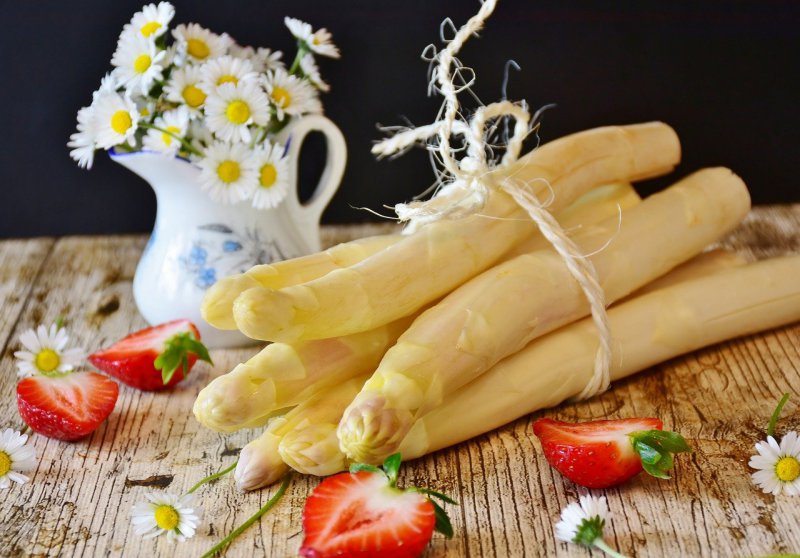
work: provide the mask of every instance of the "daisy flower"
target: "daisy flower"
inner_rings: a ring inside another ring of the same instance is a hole
[[[229,49],[229,54],[237,58],[249,60],[253,67],[254,71],[261,73],[279,68],[285,68],[281,61],[282,52],[260,47],[257,50],[250,46],[244,47],[234,43]]]
[[[267,74],[265,80],[265,87],[279,119],[283,119],[285,114],[296,116],[308,113],[322,113],[322,105],[317,96],[316,90],[306,81],[281,70],[276,70]]]
[[[111,61],[112,65],[115,66],[114,74],[118,84],[125,87],[129,93],[138,92],[146,96],[156,81],[163,79],[163,68],[162,63],[166,54],[164,50],[157,50],[155,42],[140,35],[122,35]]]
[[[97,145],[100,148],[107,149],[126,142],[132,147],[135,143],[135,134],[140,116],[134,101],[129,97],[116,93],[100,95],[94,104],[92,127],[94,131]]]
[[[196,65],[187,65],[187,66],[173,70],[169,80],[165,86],[164,91],[167,100],[177,103],[184,103],[190,110],[193,117],[199,115],[199,111],[203,106],[207,97],[206,93],[200,88],[201,74],[201,67]]]
[[[182,24],[178,25],[172,32],[173,36],[180,45],[181,50],[185,45],[185,52],[188,57],[194,61],[199,62],[203,62],[224,55],[229,47],[233,42],[228,35],[218,35],[194,23],[186,25]]]
[[[231,142],[249,142],[251,138],[250,125],[265,126],[270,119],[269,99],[256,82],[243,82],[238,84],[226,83],[216,88],[215,93],[207,98],[205,108],[206,119],[208,128],[220,139]]]
[[[209,192],[212,199],[227,204],[231,204],[248,198],[252,191],[257,187],[258,181],[252,150],[244,143],[238,143],[230,144],[225,142],[217,141],[208,147],[205,152],[205,156],[199,163],[201,170],[200,178],[202,189]]]
[[[188,139],[193,147],[200,152],[205,152],[206,148],[214,142],[213,136],[206,126],[203,120],[198,118],[190,120],[188,131]]]
[[[220,86],[227,83],[231,83],[235,85],[241,82],[255,81],[257,77],[252,64],[249,60],[226,55],[209,61],[201,66],[201,76],[200,87],[207,93],[213,93]]]
[[[11,481],[21,484],[27,482],[30,478],[20,473],[34,469],[36,464],[34,448],[25,445],[29,437],[7,427],[0,435],[0,488],[5,489],[11,487]]]
[[[288,162],[283,156],[285,149],[283,145],[267,142],[257,148],[254,154],[254,161],[258,179],[258,185],[253,193],[252,205],[258,209],[267,209],[277,207],[287,195],[289,189]]]
[[[610,516],[606,498],[585,495],[580,497],[579,503],[571,503],[561,512],[561,520],[556,524],[555,529],[556,538],[560,540],[597,548],[614,557],[621,558],[622,555],[610,548],[603,539],[603,531],[606,521]]]
[[[99,98],[99,97],[109,93],[116,93],[119,85],[113,72],[105,74],[98,89],[92,93],[93,102]]]
[[[171,156],[176,154],[181,146],[181,142],[173,136],[183,137],[187,134],[189,121],[189,110],[184,104],[175,109],[164,113],[154,121],[154,125],[164,131],[152,129],[148,129],[147,135],[143,139],[143,144],[144,148]]]
[[[175,10],[174,6],[168,2],[159,2],[159,4],[149,4],[144,6],[140,12],[135,13],[130,22],[124,26],[123,33],[141,36],[145,38],[154,38],[163,34],[167,29],[168,25],[174,16]]]
[[[181,496],[151,492],[146,495],[147,502],[140,502],[133,507],[131,515],[135,533],[146,538],[153,538],[166,533],[170,542],[182,542],[194,536],[201,519],[201,510],[195,506],[195,497],[191,494]]]
[[[13,354],[18,360],[17,365],[19,377],[31,376],[37,373],[48,374],[69,372],[85,358],[85,351],[81,348],[74,348],[66,349],[69,338],[65,328],[52,324],[49,329],[41,324],[36,330],[28,329],[20,335],[20,341],[26,350],[17,351]]]
[[[315,62],[314,56],[309,53],[303,56],[300,61],[300,68],[304,76],[316,87],[321,90],[326,92],[330,90],[330,86],[322,80],[318,67]]]
[[[797,432],[791,431],[784,436],[779,444],[773,436],[768,436],[766,441],[760,442],[755,445],[758,455],[752,456],[749,462],[749,466],[757,470],[752,476],[753,482],[765,493],[776,495],[784,494],[793,496],[800,495],[800,437]]]
[[[92,126],[93,112],[93,107],[82,107],[78,112],[77,117],[78,122],[77,127],[77,131],[71,135],[67,146],[71,148],[70,153],[70,157],[76,161],[81,168],[91,169],[94,158],[94,153],[96,149],[94,130]]]
[[[285,17],[284,22],[287,27],[295,38],[300,41],[310,50],[320,55],[339,59],[340,55],[338,48],[332,42],[332,35],[324,27],[314,32],[310,24],[294,18]]]

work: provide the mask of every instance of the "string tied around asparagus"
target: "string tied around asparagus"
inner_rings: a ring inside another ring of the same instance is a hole
[[[547,209],[548,202],[542,202],[528,185],[510,176],[496,178],[495,170],[508,168],[518,160],[524,141],[537,126],[538,112],[532,116],[525,102],[514,103],[505,99],[478,107],[468,119],[462,112],[458,95],[469,90],[475,79],[474,71],[464,66],[456,56],[466,41],[481,30],[496,6],[498,0],[484,0],[478,12],[456,31],[451,19],[445,19],[439,32],[446,47],[437,52],[434,45],[429,45],[422,54],[431,64],[429,91],[438,91],[444,99],[436,121],[427,125],[401,129],[388,138],[374,145],[371,152],[379,157],[399,154],[420,143],[424,144],[438,165],[433,165],[437,175],[436,190],[431,199],[397,204],[394,209],[400,221],[407,223],[406,232],[411,232],[426,224],[445,219],[457,219],[477,214],[485,207],[493,190],[505,192],[527,213],[563,260],[569,272],[579,284],[590,305],[592,318],[599,333],[599,343],[592,377],[577,399],[584,399],[607,390],[610,384],[611,338],[604,293],[596,270]],[[500,122],[506,123],[506,131],[497,143],[493,143]],[[455,31],[451,39],[444,38],[447,30]],[[497,150],[504,150],[502,157],[494,155]],[[508,131],[508,123],[513,120],[513,129]]]

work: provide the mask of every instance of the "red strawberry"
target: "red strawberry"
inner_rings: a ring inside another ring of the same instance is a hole
[[[349,473],[342,473],[325,479],[307,499],[303,514],[304,540],[298,554],[306,558],[325,558],[329,557],[350,558],[411,558],[419,556],[428,544],[435,529],[452,537],[452,528],[443,509],[425,494],[453,503],[449,498],[436,492],[424,489],[401,490],[396,487],[397,472],[400,462],[400,454],[394,454],[384,464],[384,471],[372,466],[354,465]]]
[[[669,478],[667,472],[673,465],[672,453],[691,451],[685,440],[678,433],[662,431],[663,422],[656,418],[639,418],[616,420],[603,420],[574,424],[543,418],[534,422],[533,429],[536,436],[540,439],[547,461],[564,476],[579,485],[590,488],[605,488],[621,484],[640,473],[644,468],[649,474],[661,478]]]
[[[17,390],[17,402],[20,415],[24,421],[33,431],[52,438],[69,441],[77,440],[93,432],[113,412],[118,396],[118,384],[112,380],[94,372],[74,372],[66,375],[53,377],[41,375],[25,378],[18,383]]]
[[[130,386],[143,390],[151,391],[164,389],[172,386],[183,380],[198,358],[210,363],[211,359],[206,348],[200,341],[200,333],[194,324],[187,320],[176,320],[136,332],[108,347],[90,355],[89,360],[95,367],[119,379]]]

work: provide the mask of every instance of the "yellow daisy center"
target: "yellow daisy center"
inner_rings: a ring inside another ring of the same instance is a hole
[[[199,39],[193,38],[187,41],[187,52],[193,57],[197,59],[204,59],[208,57],[210,53],[210,49],[208,45],[203,41]]]
[[[222,75],[217,81],[217,85],[222,85],[225,83],[229,83],[238,84],[238,78],[232,75]]]
[[[164,504],[157,507],[155,511],[155,520],[157,525],[162,529],[169,531],[176,529],[179,523],[180,516],[175,508],[169,505]]]
[[[778,479],[784,482],[793,482],[800,477],[800,463],[796,458],[789,456],[782,458],[776,463],[775,470]]]
[[[321,42],[317,36],[313,36],[311,42],[313,45],[318,46],[322,43]]]
[[[274,165],[270,163],[268,163],[261,167],[260,174],[260,183],[261,187],[265,188],[269,188],[273,186],[277,179],[277,171]]]
[[[250,116],[250,108],[244,101],[236,100],[229,104],[226,110],[226,115],[229,121],[235,124],[240,125],[246,123]]]
[[[150,115],[150,112],[148,108],[147,107],[143,107],[139,112],[140,116],[146,117]]]
[[[217,167],[217,173],[221,181],[229,184],[236,181],[240,177],[241,171],[239,163],[232,160],[225,160]]]
[[[141,34],[145,37],[149,37],[157,31],[161,26],[160,22],[154,21],[155,22],[150,22],[142,26],[140,29]]]
[[[147,54],[140,54],[134,61],[133,67],[135,72],[141,74],[147,71],[151,64],[151,57]]]
[[[47,348],[38,353],[35,358],[35,364],[38,370],[45,372],[51,372],[57,368],[61,362],[60,358],[57,352],[51,349]]]
[[[271,96],[278,106],[282,107],[286,107],[290,105],[292,99],[290,94],[285,88],[277,86],[272,89]]]
[[[125,110],[119,110],[114,113],[111,118],[111,127],[117,134],[125,134],[132,125],[132,120],[130,114]]]
[[[203,104],[206,98],[206,94],[200,89],[194,85],[189,85],[184,88],[182,92],[182,96],[187,104],[192,108],[196,108]]]
[[[4,477],[11,469],[11,459],[9,455],[4,451],[0,450],[0,478]]]
[[[175,126],[169,126],[165,130],[170,133],[162,133],[162,140],[166,146],[170,146],[174,138],[170,134],[180,135],[180,129]]]

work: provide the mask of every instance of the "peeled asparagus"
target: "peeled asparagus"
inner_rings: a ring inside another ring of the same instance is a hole
[[[352,267],[335,270],[316,280],[278,290],[256,287],[243,292],[234,303],[233,314],[239,329],[251,338],[275,341],[333,337],[371,329],[412,313],[494,264],[509,249],[532,234],[535,227],[525,213],[506,194],[494,192],[484,212],[493,218],[476,215],[458,220],[433,223]],[[548,181],[555,195],[549,209],[557,213],[592,187],[617,181],[629,181],[666,173],[679,161],[680,147],[674,131],[662,122],[631,126],[599,128],[558,139],[535,150],[508,169],[489,176],[496,182],[526,184],[543,198]]]
[[[397,234],[368,237],[337,245],[318,253],[270,264],[257,265],[244,273],[223,278],[212,286],[205,294],[201,308],[202,317],[210,324],[218,329],[233,330],[237,329],[232,310],[234,300],[245,290],[255,287],[263,287],[278,289],[297,284],[321,277],[333,270],[348,267],[400,240],[402,236]]]
[[[687,280],[695,279],[716,273],[724,269],[745,265],[746,260],[736,253],[723,249],[715,249],[701,254],[676,267],[667,274],[643,286],[630,295],[631,298],[680,283]],[[624,298],[619,304],[628,298]]]
[[[242,449],[234,475],[237,485],[244,490],[252,490],[274,483],[286,473],[289,465],[301,472],[323,476],[343,470],[346,466],[343,454],[337,454],[318,465],[317,460],[321,460],[318,451],[325,451],[328,446],[338,447],[334,429],[345,408],[362,386],[366,376],[361,376],[341,383],[312,396],[283,416],[272,419],[263,434]],[[313,435],[314,444],[306,444],[300,435],[292,437],[293,433],[305,433],[306,437]],[[283,444],[287,436],[291,436],[287,444]]]
[[[609,311],[614,342],[611,377],[617,380],[679,355],[729,339],[781,326],[800,320],[800,255],[766,260],[716,272],[707,276],[668,286],[625,302]],[[404,459],[411,459],[482,434],[534,411],[555,405],[580,393],[591,377],[598,336],[590,319],[584,319],[536,340],[448,397],[443,404],[418,420],[400,447]]]
[[[260,426],[277,413],[300,403],[311,394],[358,375],[374,370],[388,347],[392,345],[411,322],[414,317],[407,317],[372,330],[343,337],[302,342],[291,345],[280,343],[272,343],[246,362],[238,365],[230,372],[216,378],[200,392],[193,406],[193,412],[200,423],[215,431],[228,432]]]
[[[436,305],[420,315],[384,357],[375,373],[346,411],[338,432],[342,449],[352,460],[376,463],[395,452],[416,419],[442,403],[447,395],[480,375],[503,358],[514,353],[535,338],[589,314],[589,307],[585,296],[559,256],[552,250],[540,250],[502,263],[458,288]],[[745,184],[727,168],[701,170],[626,212],[620,226],[616,217],[582,231],[573,239],[595,266],[608,303],[621,298],[702,251],[704,247],[735,227],[743,218],[751,205]]]

